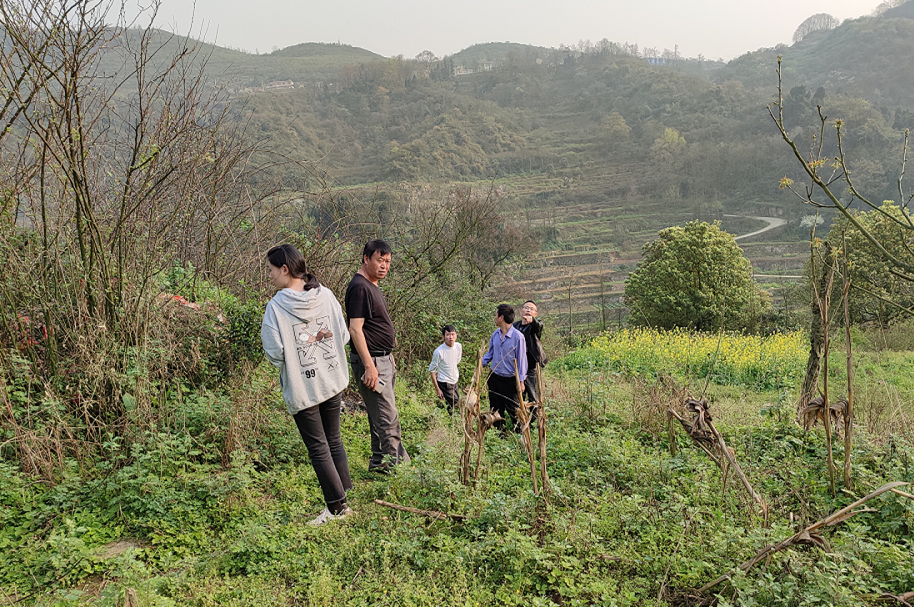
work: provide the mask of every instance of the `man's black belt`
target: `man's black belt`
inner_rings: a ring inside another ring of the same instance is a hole
[[[369,351],[370,356],[373,357],[382,357],[390,355],[392,352],[392,350],[389,350],[385,351]]]

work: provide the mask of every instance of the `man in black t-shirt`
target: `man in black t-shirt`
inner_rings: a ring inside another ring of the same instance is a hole
[[[352,370],[368,413],[372,453],[368,467],[370,471],[387,472],[392,465],[411,461],[402,444],[400,424],[394,396],[394,384],[396,372],[392,351],[395,345],[395,333],[385,299],[377,283],[386,276],[391,264],[391,248],[384,240],[371,240],[363,248],[363,264],[350,282],[345,295],[345,304],[351,338],[350,345]]]

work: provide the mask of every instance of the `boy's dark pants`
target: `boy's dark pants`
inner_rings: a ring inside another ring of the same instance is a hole
[[[437,381],[437,385],[442,392],[443,393],[448,413],[453,415],[453,411],[458,408],[459,395],[456,383],[452,384]]]

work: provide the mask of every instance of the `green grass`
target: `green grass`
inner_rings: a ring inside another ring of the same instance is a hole
[[[670,454],[665,416],[643,389],[604,368],[546,373],[549,414],[549,470],[554,492],[549,506],[532,493],[527,460],[517,439],[487,435],[484,474],[475,490],[457,483],[457,463],[463,440],[456,426],[426,393],[412,393],[397,385],[405,441],[414,461],[390,477],[373,477],[365,469],[370,447],[365,413],[344,414],[343,430],[355,484],[349,498],[357,515],[316,529],[304,524],[323,507],[317,483],[293,424],[276,396],[259,406],[273,425],[256,453],[236,451],[227,467],[220,464],[207,443],[176,431],[151,435],[130,453],[117,455],[116,438],[111,444],[114,467],[97,463],[91,471],[73,472],[55,487],[34,483],[10,464],[0,465],[0,590],[34,605],[122,605],[126,591],[136,592],[140,605],[673,605],[693,589],[751,557],[759,549],[794,533],[791,517],[813,522],[888,480],[914,480],[911,445],[900,431],[889,444],[860,430],[854,453],[855,492],[830,497],[824,467],[825,440],[820,431],[805,435],[792,421],[791,394],[712,385],[708,393],[715,419],[751,481],[772,507],[768,523],[759,517],[736,482],[722,487],[720,471],[681,431],[676,435],[678,455]],[[869,504],[877,510],[825,531],[834,552],[792,548],[719,588],[721,605],[857,605],[870,603],[879,592],[901,593],[914,587],[914,503],[892,495]],[[375,505],[374,499],[466,515],[466,522],[441,522]],[[193,400],[195,416],[211,402],[213,398]]]

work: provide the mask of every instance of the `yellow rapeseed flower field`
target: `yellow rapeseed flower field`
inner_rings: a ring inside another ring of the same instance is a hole
[[[629,376],[654,377],[660,374],[689,378],[711,377],[712,381],[721,384],[735,384],[757,389],[768,389],[793,385],[804,372],[808,349],[808,340],[802,332],[782,333],[765,336],[744,335],[735,333],[707,334],[680,329],[669,331],[661,331],[636,327],[597,337],[577,356],[566,362],[566,366],[580,368],[586,359],[590,364],[604,365]]]

